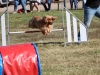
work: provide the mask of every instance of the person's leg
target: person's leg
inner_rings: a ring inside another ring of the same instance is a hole
[[[94,16],[97,10],[96,8],[91,8],[84,5],[84,23],[88,29],[88,27],[89,27]],[[80,34],[80,30],[78,33],[78,39],[79,41],[81,37]]]
[[[48,10],[51,10],[51,3],[48,3]]]
[[[52,0],[48,0],[48,10],[51,10],[51,6]]]
[[[45,2],[41,2],[41,3],[43,6],[46,12],[48,10]]]
[[[86,2],[86,0],[83,0],[82,3],[84,9],[84,5]]]
[[[73,9],[73,0],[70,0],[70,8]]]
[[[24,11],[26,11],[26,0],[21,0],[21,4]]]
[[[17,10],[18,4],[19,4],[18,0],[14,0],[14,12],[18,11]]]
[[[78,9],[78,5],[77,0],[74,0],[74,5],[75,9]]]
[[[35,7],[35,2],[32,3],[31,12],[33,12],[33,8]]]
[[[95,15],[96,17],[100,18],[100,5],[97,9],[97,11]]]
[[[31,0],[30,2],[30,12],[32,12],[33,11],[32,2]]]
[[[36,8],[39,13],[40,11],[39,6],[37,2],[34,3]]]
[[[92,8],[85,6],[84,7],[84,25],[85,23],[86,27],[89,27],[93,18],[95,13],[96,13],[97,9],[96,8]]]

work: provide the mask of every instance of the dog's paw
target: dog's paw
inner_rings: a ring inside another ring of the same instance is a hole
[[[53,26],[51,25],[50,24],[47,28],[49,33],[52,32]]]
[[[49,35],[50,32],[49,32],[48,28],[44,27],[46,28],[42,28],[40,29],[43,35]]]

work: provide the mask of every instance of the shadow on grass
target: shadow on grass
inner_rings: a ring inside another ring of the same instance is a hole
[[[54,45],[59,44],[57,45],[62,45],[63,47],[64,43],[65,42],[47,42],[39,43],[37,42],[34,44],[38,45],[42,44],[43,45],[48,45],[49,44]]]

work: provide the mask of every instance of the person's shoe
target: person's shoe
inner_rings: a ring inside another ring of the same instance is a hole
[[[78,8],[75,8],[75,10],[78,10]]]
[[[49,9],[44,10],[47,11],[47,12],[51,10]]]
[[[45,11],[48,11],[48,9],[45,9]]]
[[[48,11],[51,11],[49,8]]]
[[[80,45],[81,43],[81,41],[79,37],[78,38],[78,42],[77,42],[74,44]]]
[[[27,14],[27,11],[24,11],[25,14]]]
[[[16,14],[18,12],[14,11],[13,10],[13,14]]]
[[[32,13],[34,11],[29,11]]]
[[[81,43],[80,37],[78,37],[78,41],[77,44],[80,45]]]

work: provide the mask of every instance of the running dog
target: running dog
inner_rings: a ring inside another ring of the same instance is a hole
[[[42,18],[38,17],[40,16],[35,16],[30,20],[28,24],[29,28],[35,28],[40,29],[40,31],[44,34],[42,35],[47,35],[52,31],[53,27],[53,25],[52,25],[54,21],[57,17],[52,16],[48,15],[47,15]]]

